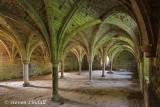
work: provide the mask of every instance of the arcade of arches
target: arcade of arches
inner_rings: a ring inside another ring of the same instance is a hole
[[[94,84],[97,79],[107,79],[109,75],[115,75],[114,71],[119,72],[127,72],[136,74],[139,80],[140,88],[144,99],[145,107],[160,107],[160,31],[160,0],[0,0],[0,77],[1,83],[5,82],[10,79],[10,81],[17,78],[23,78],[23,87],[20,89],[28,89],[25,87],[32,87],[32,81],[28,81],[32,76],[43,75],[43,74],[52,75],[51,82],[51,100],[56,101],[60,101],[62,97],[59,93],[59,86],[61,82],[66,76],[64,71],[77,71],[78,75],[75,76],[81,77],[85,71],[86,75],[85,79],[88,84]],[[96,78],[94,78],[94,73],[102,73]],[[0,88],[10,87],[9,86],[0,84]],[[3,92],[0,97],[6,97]],[[112,107],[118,107],[117,105]],[[75,72],[71,72],[71,74]]]

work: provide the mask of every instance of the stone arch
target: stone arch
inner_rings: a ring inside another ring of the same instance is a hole
[[[132,16],[134,16],[132,12],[133,11],[128,10],[130,9],[125,9],[128,7],[118,6],[116,7],[115,7],[109,10],[107,14],[102,17],[102,20],[104,20],[109,16],[113,14],[119,13],[123,13],[128,15],[134,18],[133,19],[135,18]]]
[[[68,61],[69,62],[65,63],[65,65],[64,69],[71,70],[78,70],[78,61],[77,57],[75,53],[71,51],[69,51],[64,61],[64,62]],[[70,60],[70,59],[72,55],[72,60]],[[75,59],[76,60],[73,59],[74,57]],[[67,67],[66,65],[67,63]]]
[[[155,43],[154,39],[153,34],[151,23],[149,19],[147,17],[149,16],[147,12],[143,12],[146,11],[147,11],[146,8],[143,3],[144,3],[146,2],[141,3],[143,2],[139,1],[130,0],[131,3],[133,8],[133,13],[135,17],[136,21],[138,24],[140,30],[141,36],[141,45],[145,45],[144,46],[151,44],[154,45]]]
[[[125,45],[131,48],[135,53],[135,54],[139,56],[138,52],[135,52],[137,51],[132,48],[135,48],[131,46],[128,42],[121,40],[114,42],[107,47],[105,54],[105,56],[109,55],[109,53],[113,50],[118,47],[120,47],[124,45]]]
[[[11,54],[8,48],[2,40],[0,40],[0,43],[4,48],[7,52],[7,54],[10,61],[11,59]]]
[[[134,34],[136,33],[131,30],[137,30],[137,26],[135,20],[134,22],[133,18],[124,13],[115,13],[117,14],[112,14],[107,17],[106,18],[103,23],[112,24],[115,26],[116,26],[122,29],[126,32],[127,32],[130,37],[132,38],[135,43],[135,44],[139,45],[139,40],[138,35]],[[132,23],[134,24],[131,24]]]

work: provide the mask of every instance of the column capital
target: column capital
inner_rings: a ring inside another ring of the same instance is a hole
[[[93,63],[94,59],[94,57],[92,56],[90,56],[87,58],[88,62],[89,63]]]
[[[138,62],[142,62],[143,60],[143,56],[141,56],[137,58]]]
[[[142,62],[142,58],[138,58],[138,62]]]
[[[29,64],[30,61],[26,60],[21,61],[24,63],[22,64]]]
[[[145,56],[148,58],[155,58],[156,56],[156,52],[154,51],[150,51],[152,52],[145,52]]]
[[[151,44],[146,44],[148,45],[144,45],[140,46],[141,53],[142,52],[149,52],[153,50],[153,45]]]
[[[79,60],[78,63],[82,63],[82,60]]]
[[[92,59],[88,59],[88,63],[93,63],[93,60]]]
[[[60,62],[64,62],[64,59],[61,59]]]
[[[147,44],[149,45],[144,45],[140,47],[141,51],[141,52],[145,52],[145,56],[149,58],[152,57],[156,57],[156,50],[154,45],[152,44]]]
[[[101,59],[102,63],[106,62],[106,57],[102,57]]]
[[[59,62],[62,62],[58,59],[53,59],[52,62],[54,64],[59,64]]]

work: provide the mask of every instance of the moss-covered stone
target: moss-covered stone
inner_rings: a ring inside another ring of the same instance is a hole
[[[137,71],[137,67],[135,58],[134,57],[131,53],[127,51],[122,51],[124,52],[121,52],[118,56],[114,58],[113,67],[113,69],[117,70],[130,71],[136,72]]]
[[[78,69],[78,62],[76,57],[73,53],[69,53],[64,62],[64,71],[77,71]]]
[[[29,64],[29,66],[30,76],[34,76],[41,75],[49,74],[53,71],[51,71],[52,64],[48,62],[49,63],[40,64],[32,63],[34,64]]]
[[[22,65],[14,64],[6,63],[2,63],[0,66],[1,70],[0,71],[0,80],[6,80],[13,79],[17,78],[22,77],[22,73],[23,69],[22,71]]]

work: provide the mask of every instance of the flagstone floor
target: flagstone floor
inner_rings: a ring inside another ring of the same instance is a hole
[[[29,87],[22,87],[23,82],[22,79],[18,79],[10,81],[1,81],[0,84],[0,107],[145,107],[144,105],[143,96],[140,90],[139,82],[135,75],[133,73],[129,72],[118,72],[114,71],[114,74],[106,74],[106,77],[101,77],[102,72],[100,70],[96,70],[94,71],[93,72],[93,80],[92,82],[88,81],[88,74],[90,74],[86,71],[82,71],[82,75],[78,75],[78,73],[76,72],[72,72],[64,73],[65,78],[61,79],[59,79],[59,93],[61,96],[61,100],[58,102],[51,101],[52,93],[52,79],[51,74],[42,76],[32,77],[30,79],[31,86]]]

